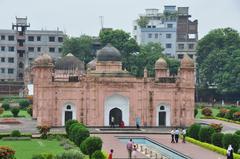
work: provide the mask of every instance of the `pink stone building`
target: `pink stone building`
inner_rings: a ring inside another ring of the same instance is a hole
[[[87,65],[87,69],[84,68],[84,64],[70,53],[54,64],[51,58],[47,53],[40,56],[34,61],[32,69],[34,91],[33,102],[33,117],[37,119],[38,125],[63,126],[68,119],[76,119],[85,124],[91,126],[109,126],[112,117],[114,117],[114,122],[117,126],[122,120],[126,126],[135,126],[137,121],[142,126],[188,126],[194,122],[194,94],[195,90],[194,79],[194,65],[192,60],[187,55],[182,59],[180,68],[177,76],[173,77],[169,76],[167,65],[166,61],[162,58],[156,61],[155,66],[155,78],[151,78],[147,76],[147,70],[145,69],[143,78],[137,78],[133,76],[127,71],[122,69],[121,55],[119,51],[109,44],[97,52],[97,57]]]

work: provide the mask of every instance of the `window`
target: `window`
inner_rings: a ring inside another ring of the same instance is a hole
[[[28,41],[34,41],[34,36],[28,36]]]
[[[61,53],[62,52],[62,48],[58,48],[58,52]]]
[[[181,50],[185,49],[184,48],[184,44],[178,44],[178,48]]]
[[[14,52],[14,47],[13,46],[9,46],[8,49],[9,52]]]
[[[1,40],[5,40],[5,35],[1,35]]]
[[[63,37],[58,37],[58,42],[63,42]]]
[[[178,54],[178,59],[182,59],[183,58],[183,54]]]
[[[1,46],[1,51],[5,51],[5,46]]]
[[[150,34],[152,33],[148,34],[148,38],[152,38],[152,34]]]
[[[188,48],[190,49],[194,49],[194,44],[188,44]]]
[[[158,34],[155,34],[155,38],[157,39],[158,38]]]
[[[37,51],[40,52],[41,52],[41,47],[37,47]]]
[[[49,38],[49,42],[55,42],[55,37],[54,36],[50,36]]]
[[[33,62],[33,58],[29,58],[30,63],[32,60]]]
[[[193,59],[193,54],[188,54],[189,57]]]
[[[165,107],[164,106],[160,106],[160,110],[165,110]]]
[[[167,39],[171,38],[171,34],[166,34],[166,38],[169,38]]]
[[[37,41],[41,41],[41,36],[37,36]]]
[[[14,41],[14,36],[10,35],[9,37],[8,35],[8,40],[10,41]]]
[[[34,47],[28,47],[28,51],[30,52],[34,52]]]
[[[196,34],[188,34],[189,39],[196,39]]]
[[[21,61],[19,64],[19,68],[23,68],[24,65]]]
[[[167,28],[173,28],[173,24],[167,24]]]
[[[51,47],[50,49],[49,47],[49,52],[55,52],[55,48]]]
[[[157,27],[153,25],[152,28],[156,28]]]
[[[19,57],[23,57],[23,53],[21,51],[19,54]]]
[[[8,63],[14,63],[14,58],[13,57],[9,57],[8,59]]]
[[[14,69],[12,68],[8,68],[8,74],[13,74],[14,73]]]
[[[150,24],[149,26],[148,24],[147,28],[151,28]]]
[[[137,26],[134,26],[134,30],[137,30]]]
[[[5,62],[5,58],[3,57],[1,57],[1,62]]]
[[[1,73],[5,73],[5,68],[1,68]]]
[[[172,44],[171,43],[167,43],[166,46],[166,48],[172,48]]]
[[[68,104],[66,108],[68,109],[66,110],[71,110],[71,106],[69,105]]]

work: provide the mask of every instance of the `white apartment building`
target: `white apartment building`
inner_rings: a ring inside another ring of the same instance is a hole
[[[164,10],[161,14],[158,9],[146,9],[144,14],[139,15],[139,18],[143,17],[147,18],[148,22],[146,26],[144,27],[139,26],[138,19],[133,21],[133,36],[139,44],[146,44],[150,42],[159,43],[161,44],[164,49],[164,54],[168,55],[169,56],[175,56],[176,50],[176,35],[177,19],[177,15],[176,6],[164,6]]]
[[[16,18],[16,23],[12,25],[12,30],[6,30],[0,29],[0,81],[15,81],[22,80],[24,75],[24,69],[29,66],[32,61],[43,52],[47,52],[55,59],[61,56],[63,40],[65,35],[62,31],[56,30],[52,31],[46,30],[27,30],[28,26],[29,28],[31,24],[27,24],[27,18]]]

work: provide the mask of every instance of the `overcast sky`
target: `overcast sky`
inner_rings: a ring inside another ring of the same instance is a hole
[[[104,27],[108,27],[122,29],[128,32],[132,31],[132,21],[137,18],[140,13],[144,13],[146,8],[157,8],[162,11],[164,5],[189,6],[192,19],[198,19],[199,25],[199,36],[200,38],[207,34],[211,29],[222,27],[231,27],[239,31],[240,31],[240,0],[0,0],[0,29],[10,29],[12,22],[15,22],[15,16],[22,17],[28,16],[28,21],[31,25],[31,29],[45,29],[52,30],[58,28],[67,32],[66,33],[72,36],[78,36],[82,34],[92,35],[97,36],[101,27],[100,22],[100,16],[104,16]]]

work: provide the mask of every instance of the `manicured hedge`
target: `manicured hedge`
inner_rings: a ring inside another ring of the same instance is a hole
[[[204,142],[211,143],[211,135],[215,132],[214,128],[213,128],[209,126],[202,126],[199,131],[198,136],[200,141]]]
[[[240,136],[239,136],[235,134],[225,134],[223,137],[222,141],[223,147],[227,149],[230,144],[232,145],[234,152],[237,152],[239,148],[240,142]]]
[[[190,142],[197,145],[210,150],[213,151],[214,151],[225,156],[226,156],[227,151],[226,150],[226,149],[218,147],[219,146],[214,146],[214,145],[199,141],[189,137],[186,137],[186,141]],[[240,159],[240,155],[239,154],[235,154],[234,152],[234,159]]]
[[[211,139],[211,143],[216,146],[223,147],[222,141],[224,134],[222,133],[214,133],[213,135],[212,133]]]
[[[191,125],[188,129],[188,135],[193,138],[195,139],[199,139],[199,138],[198,134],[201,127],[201,125],[199,124],[195,124]]]

